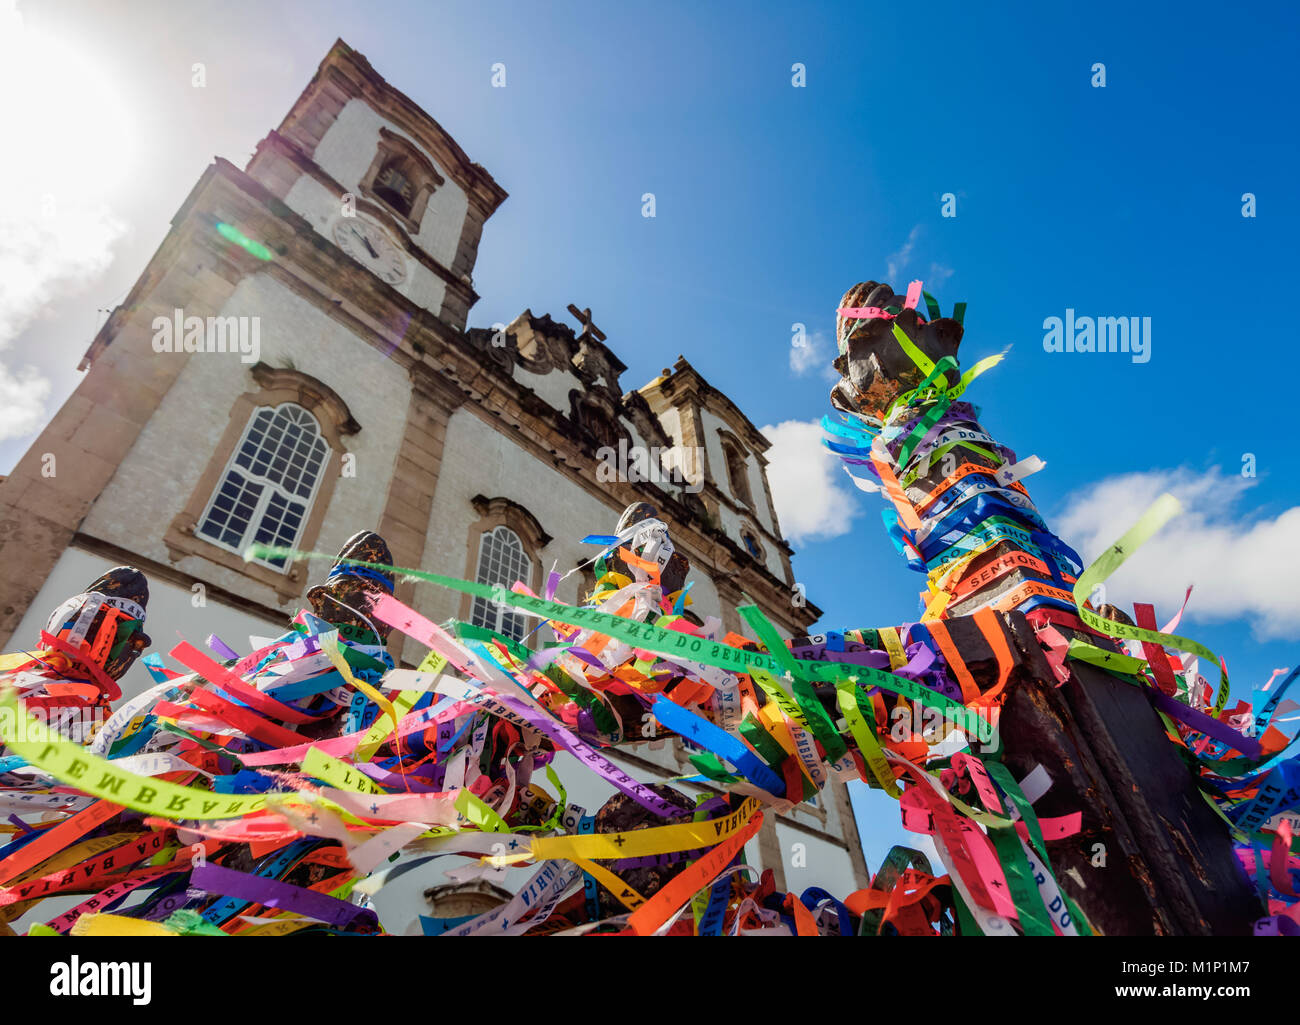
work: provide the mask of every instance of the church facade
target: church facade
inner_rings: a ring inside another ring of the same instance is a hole
[[[583,535],[609,532],[631,502],[653,503],[692,568],[689,612],[739,634],[749,632],[734,610],[749,596],[787,637],[806,633],[819,614],[796,584],[765,474],[767,441],[737,406],[680,357],[644,388],[623,391],[623,366],[588,311],[570,307],[579,327],[525,310],[509,325],[468,329],[476,255],[484,225],[508,195],[429,115],[381,77],[362,56],[339,40],[284,120],[260,144],[244,170],[218,157],[195,185],[132,290],[99,331],[81,362],[85,377],[0,487],[0,651],[33,643],[50,610],[110,565],[138,566],[150,580],[149,630],[163,654],[182,636],[199,645],[212,633],[242,650],[249,636],[279,635],[327,564],[245,561],[241,553],[253,540],[330,553],[359,528],[375,529],[388,541],[397,564],[494,584],[522,579],[540,594],[552,569],[563,575],[556,599],[579,603],[592,582]],[[777,871],[779,888],[798,890],[816,880],[840,896],[869,882],[846,789],[835,783],[810,806],[772,817],[748,850],[752,861]],[[397,596],[437,622],[457,618],[508,632],[530,644],[532,624],[486,603],[421,584],[402,583]],[[660,740],[619,751],[618,761],[645,782],[693,773],[683,742]],[[556,761],[573,799],[594,811],[606,796],[584,770]],[[394,656],[413,665],[425,652],[394,635]],[[149,677],[137,666],[123,683],[127,695],[144,688]]]

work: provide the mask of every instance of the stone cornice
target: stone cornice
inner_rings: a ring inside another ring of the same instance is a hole
[[[449,412],[464,404],[466,395],[456,382],[447,378],[425,362],[415,362],[407,369],[418,394],[428,398]]]

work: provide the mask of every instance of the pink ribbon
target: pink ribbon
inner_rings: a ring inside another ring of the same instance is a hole
[[[874,307],[845,307],[836,309],[837,314],[847,319],[893,319],[898,315],[889,313],[884,308]],[[922,283],[919,279],[910,283],[904,304],[903,309],[915,310],[922,293]],[[917,315],[920,322],[925,323],[925,319]]]

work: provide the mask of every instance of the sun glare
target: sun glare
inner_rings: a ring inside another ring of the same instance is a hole
[[[62,206],[103,200],[132,168],[133,120],[112,79],[103,73],[92,52],[26,26],[11,0],[0,0],[0,108],[7,141],[14,145],[0,169],[0,179],[10,202],[40,200],[45,196]]]

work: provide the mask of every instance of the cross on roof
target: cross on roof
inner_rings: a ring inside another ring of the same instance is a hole
[[[566,309],[579,321],[583,328],[579,340],[589,337],[593,337],[599,341],[606,341],[606,336],[599,328],[594,325],[590,308],[580,310],[572,302]]]

